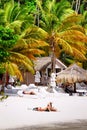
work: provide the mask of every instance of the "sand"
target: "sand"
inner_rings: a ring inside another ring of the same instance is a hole
[[[46,92],[48,93],[41,93],[36,96],[34,95],[28,95],[21,97],[18,95],[12,95],[10,96],[6,99],[0,102],[0,130],[40,130],[67,130],[65,129],[74,130],[86,130],[87,128],[87,96],[79,96],[76,94],[72,95],[74,96],[69,96],[69,94],[63,93],[54,92],[56,93],[50,93]],[[47,105],[48,101],[49,103],[50,101],[54,104],[52,105],[56,107],[58,111],[56,112],[41,112],[33,111],[32,108],[39,106],[43,107]]]

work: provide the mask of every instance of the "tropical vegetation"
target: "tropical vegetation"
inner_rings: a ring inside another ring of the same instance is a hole
[[[70,3],[67,1],[63,0],[58,3],[57,4],[54,0],[52,1],[48,1],[44,2],[44,6],[41,6],[41,4],[39,1],[38,5],[41,11],[39,25],[42,28],[48,33],[47,41],[49,42],[51,50],[50,52],[51,52],[56,55],[57,59],[63,51],[66,54],[73,56],[73,60],[77,61],[81,61],[86,60],[86,53],[87,49],[85,43],[87,43],[87,36],[84,34],[86,33],[85,29],[81,26],[82,16],[77,14],[77,13],[70,8]],[[54,60],[53,63],[55,64]]]
[[[23,69],[25,68],[29,71],[33,73],[34,73],[33,64],[32,60],[35,59],[35,55],[40,55],[45,53],[42,49],[43,46],[48,46],[46,42],[43,41],[43,35],[41,31],[42,30],[38,28],[30,21],[33,21],[30,14],[28,16],[27,12],[26,14],[27,10],[26,8],[23,9],[17,6],[18,5],[11,2],[10,3],[6,3],[4,9],[1,9],[1,21],[0,21],[2,26],[7,29],[10,29],[14,31],[14,34],[12,35],[18,35],[18,39],[15,41],[15,46],[12,46],[8,47],[7,53],[8,55],[8,50],[9,52],[9,57],[7,56],[8,63],[8,65],[6,61],[4,64],[6,64],[6,69],[11,75],[15,75],[22,80],[22,78],[21,74],[19,70],[20,70],[19,68]],[[10,38],[12,40],[10,36],[9,36],[8,39]],[[9,41],[10,43],[8,44],[11,44],[11,42]],[[4,58],[3,55],[2,57]],[[39,35],[40,33],[40,37]],[[28,22],[29,21],[31,22]]]
[[[84,0],[82,1],[78,0],[78,2],[80,2],[78,9],[76,8],[78,4],[77,1],[73,0],[41,0],[29,0],[0,0],[0,73],[5,73],[7,72],[12,75],[15,75],[22,80],[21,70],[26,70],[34,74],[34,66],[33,62],[36,58],[38,56],[47,56],[51,55],[52,59],[52,71],[54,71],[55,60],[55,56],[56,57],[60,59],[67,65],[69,65],[74,62],[78,62],[81,63],[87,70],[87,13],[86,6],[87,2]]]

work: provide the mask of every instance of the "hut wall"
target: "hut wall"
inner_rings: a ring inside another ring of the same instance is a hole
[[[36,83],[35,82],[34,75],[29,72],[25,72],[21,75],[23,75],[23,83],[27,85],[32,84]]]

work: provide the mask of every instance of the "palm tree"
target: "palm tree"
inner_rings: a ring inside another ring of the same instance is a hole
[[[48,37],[47,40],[49,43],[52,54],[52,70],[54,73],[55,59],[55,54],[58,58],[62,51],[64,51],[68,54],[72,55],[76,59],[86,60],[85,53],[86,55],[86,49],[85,44],[87,41],[87,36],[85,35],[85,31],[80,24],[81,16],[76,13],[68,6],[66,6],[70,3],[66,3],[68,2],[63,0],[61,2],[57,3],[55,3],[55,0],[50,0],[52,1],[46,1],[44,8],[40,3],[39,1],[38,5],[40,9],[41,13],[40,27],[41,27],[48,33]]]
[[[5,28],[9,28],[14,30],[14,34],[18,34],[19,37],[17,41],[13,47],[9,48],[8,47],[8,51],[10,55],[7,59],[9,61],[3,64],[8,71],[13,75],[15,74],[22,79],[20,75],[21,74],[16,72],[20,72],[18,69],[20,68],[24,69],[25,68],[29,71],[33,73],[34,73],[34,68],[33,61],[35,58],[35,56],[42,55],[44,54],[44,51],[42,49],[43,46],[47,46],[47,43],[42,40],[43,34],[41,30],[41,29],[33,25],[33,23],[30,21],[34,21],[31,19],[31,15],[28,16],[27,9],[23,9],[11,3],[7,3],[5,7],[5,9],[1,10],[0,15],[1,15],[1,19],[3,18],[3,22],[2,19],[0,22]],[[32,27],[31,24],[31,22],[32,23]],[[17,71],[14,70],[17,69],[17,70]],[[40,38],[39,36],[40,34]],[[42,36],[41,35],[42,33]]]
[[[29,12],[29,8],[26,6],[22,8],[23,7],[17,7],[19,6],[15,3],[11,1],[6,3],[5,3],[4,7],[5,8],[0,10],[0,15],[2,19],[0,19],[0,24],[4,25],[6,27],[10,27],[10,28],[15,30],[15,34],[16,33],[20,35],[22,31],[28,27],[32,24],[34,24],[34,19],[33,14],[27,13]]]
[[[14,46],[18,38],[19,37],[15,34],[14,34],[13,30],[6,28],[5,28],[2,26],[0,26],[0,74],[4,75],[2,74],[5,74],[3,73],[10,72],[8,73],[12,75],[15,74],[17,74],[17,77],[19,75],[20,76],[20,80],[22,80],[22,78],[19,69],[18,71],[18,67],[15,67],[16,69],[15,68],[14,73],[12,72],[14,71],[11,71],[12,70],[10,66],[14,64],[16,66],[15,63],[11,63],[9,62],[10,52],[9,50]],[[4,88],[4,84],[6,83],[6,77],[1,76],[4,77],[1,79],[5,78],[4,79],[2,83],[2,84]],[[8,65],[10,68],[10,71],[9,71],[8,68],[9,70]]]
[[[85,28],[86,36],[87,34],[87,10],[86,9],[87,5],[86,7],[87,2],[85,0],[82,5],[81,3],[80,11],[83,17],[82,22],[81,20],[81,25]],[[83,61],[83,66],[86,70],[87,68],[87,61]],[[86,56],[87,58],[87,54],[86,52]],[[87,48],[87,43],[86,46]]]

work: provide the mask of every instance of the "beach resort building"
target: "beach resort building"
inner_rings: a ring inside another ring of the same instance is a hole
[[[37,72],[37,70],[40,74],[40,80],[39,84],[42,85],[47,85],[47,84],[49,81],[50,76],[51,72],[51,57],[38,57],[36,61],[35,59],[34,66],[35,72]],[[35,75],[33,75],[30,73],[26,71],[26,72],[23,73],[23,75],[24,83],[28,85],[28,84],[33,83],[35,83]],[[66,69],[68,67],[64,65],[60,60],[56,58],[55,69],[55,73],[57,73],[61,71],[62,70]]]

